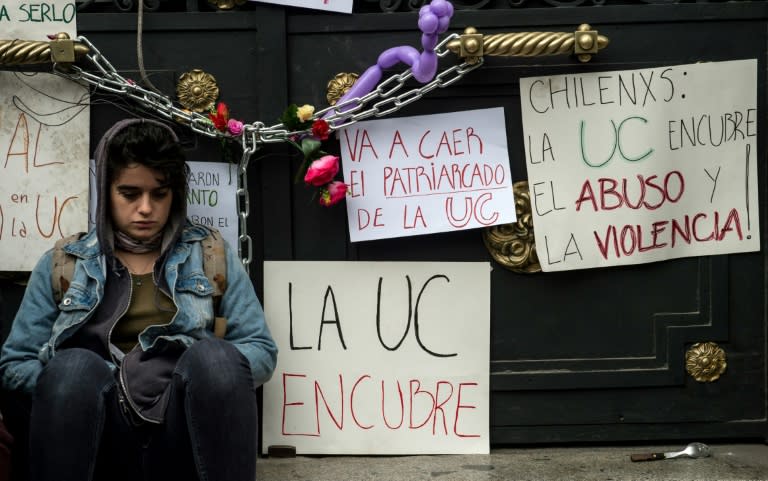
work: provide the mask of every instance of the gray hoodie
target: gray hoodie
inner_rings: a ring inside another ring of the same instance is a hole
[[[107,268],[104,296],[90,320],[61,346],[86,348],[96,352],[119,367],[121,395],[128,398],[126,407],[132,406],[134,412],[146,421],[162,422],[168,395],[167,387],[176,363],[184,349],[182,345],[169,345],[150,353],[144,352],[138,346],[126,355],[110,342],[111,330],[129,307],[131,290],[131,280],[129,272],[114,255],[114,237],[108,200],[110,193],[106,166],[109,143],[122,129],[138,123],[151,123],[165,128],[178,140],[172,130],[162,123],[146,119],[127,119],[118,122],[105,133],[96,148],[94,155],[96,167],[97,203],[95,228],[101,249],[105,256]],[[154,278],[160,284],[159,288],[172,298],[163,273],[166,258],[170,249],[179,237],[186,220],[186,199],[175,204],[176,208],[170,214],[164,233],[160,256],[155,265]]]

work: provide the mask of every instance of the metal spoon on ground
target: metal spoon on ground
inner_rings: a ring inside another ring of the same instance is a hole
[[[680,457],[699,458],[710,456],[711,452],[710,448],[706,444],[695,442],[687,445],[683,450],[675,452],[654,453],[632,454],[630,457],[633,462],[669,459]]]

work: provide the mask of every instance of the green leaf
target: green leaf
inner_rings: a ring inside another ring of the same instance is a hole
[[[290,104],[285,110],[279,120],[283,123],[288,130],[296,130],[300,123],[298,117],[297,111],[299,107],[295,104]]]
[[[314,159],[321,146],[321,142],[315,138],[309,137],[305,137],[301,143],[301,149],[304,155],[305,159]]]

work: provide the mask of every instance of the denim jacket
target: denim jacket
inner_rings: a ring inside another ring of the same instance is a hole
[[[104,296],[107,262],[100,247],[95,230],[91,230],[87,235],[65,247],[66,252],[77,257],[74,273],[69,287],[58,306],[54,300],[51,282],[53,250],[45,253],[32,271],[24,297],[7,340],[0,353],[0,381],[4,389],[33,393],[39,375],[44,366],[56,353],[58,348],[89,320]],[[169,324],[148,326],[139,336],[139,346],[146,353],[170,343],[180,343],[187,347],[197,340],[213,337],[213,289],[204,273],[201,242],[210,232],[203,226],[186,223],[179,239],[169,252],[163,275],[178,311]],[[232,343],[249,361],[255,385],[261,385],[270,378],[276,365],[277,348],[265,322],[262,308],[249,277],[231,247],[226,247],[227,285],[216,315],[227,318],[226,340]],[[113,363],[105,360],[113,370],[117,368]]]

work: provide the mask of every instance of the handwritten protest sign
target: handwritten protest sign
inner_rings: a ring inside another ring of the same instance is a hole
[[[30,271],[42,253],[53,246],[54,240],[87,228],[89,135],[88,90],[79,84],[45,73],[0,72],[0,225],[0,271]],[[16,0],[0,0],[0,30],[6,39],[47,40],[46,35],[64,31],[75,38],[75,2],[55,1],[32,3]]]
[[[233,164],[220,162],[188,162],[190,169],[190,174],[188,178],[188,216],[194,221],[219,230],[224,238],[233,247],[238,247],[238,222],[236,201],[237,179],[237,166]]]
[[[537,250],[543,270],[549,271],[651,262],[672,258],[755,251],[760,249],[758,211],[757,146],[757,60],[743,60],[610,72],[563,75],[520,80],[527,165]]]
[[[305,8],[345,13],[352,13],[353,4],[353,0],[251,0],[258,2]]]
[[[490,269],[485,263],[275,262],[265,262],[265,316],[280,350],[277,370],[264,388],[263,448],[278,444],[295,446],[299,454],[343,454],[488,453]]]
[[[435,115],[378,120],[357,123],[339,132],[345,182],[350,186],[347,198],[347,210],[351,242],[483,227],[515,221],[515,211],[508,157],[503,108],[495,108]]]
[[[6,35],[12,31],[23,32],[26,36],[12,35],[2,37],[6,39],[19,38],[23,40],[45,40],[45,38],[35,34],[55,34],[59,32],[66,32],[73,38],[77,10],[75,1],[63,1],[51,0],[33,3],[10,0],[0,1],[0,26]]]

